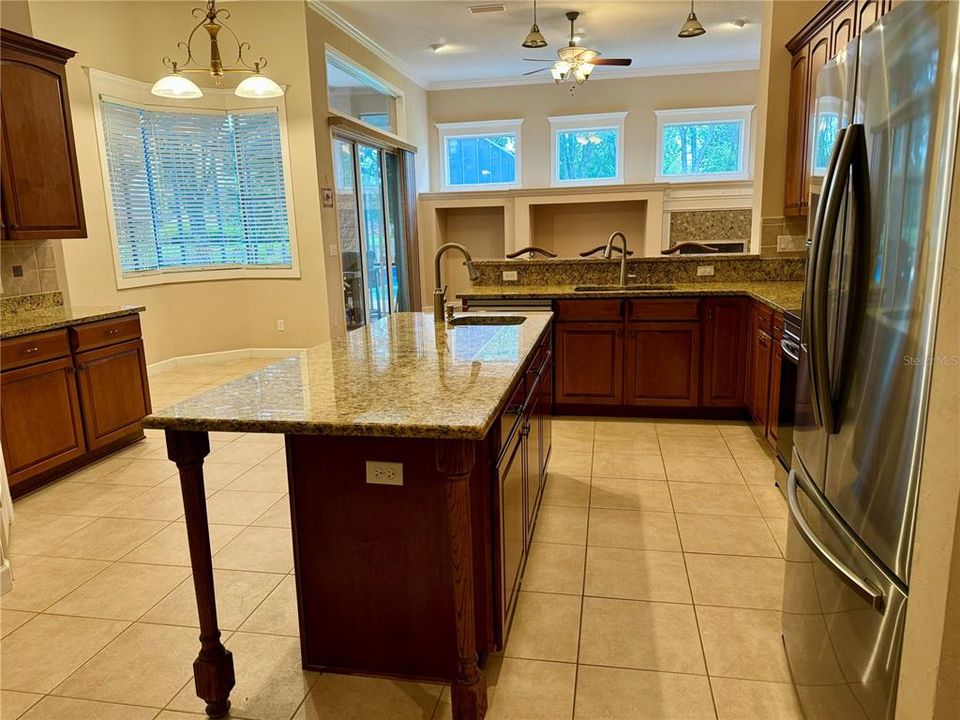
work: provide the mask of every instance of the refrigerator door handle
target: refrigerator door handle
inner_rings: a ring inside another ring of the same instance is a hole
[[[795,469],[790,469],[786,492],[790,516],[801,535],[814,554],[835,571],[842,580],[855,592],[879,612],[884,613],[884,594],[868,580],[860,576],[838,559],[828,547],[816,535],[804,516],[797,495],[799,485],[805,485],[800,489],[832,524],[837,522],[815,489],[806,487],[806,483]]]
[[[816,283],[819,252],[823,235],[822,231],[826,201],[833,183],[839,155],[839,150],[846,133],[846,128],[840,128],[830,156],[822,184],[820,199],[817,206],[810,241],[809,259],[805,282],[803,298],[801,341],[807,343],[808,356],[811,360],[809,366],[812,387],[811,400],[814,419],[817,425],[823,426],[818,397],[816,390],[817,386],[816,368],[812,360],[812,348],[816,334],[813,309],[814,299],[817,293]]]
[[[836,434],[838,425],[831,388],[827,342],[827,312],[830,262],[836,241],[836,233],[843,201],[847,194],[847,184],[856,150],[859,146],[858,138],[862,138],[863,125],[849,125],[838,140],[835,166],[823,204],[819,243],[817,248],[812,308],[810,352],[812,370],[813,394],[819,407],[821,424],[827,434]]]

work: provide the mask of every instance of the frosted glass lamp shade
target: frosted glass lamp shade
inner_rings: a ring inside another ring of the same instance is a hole
[[[186,77],[178,73],[173,73],[162,78],[155,83],[151,89],[151,93],[161,97],[179,99],[194,99],[202,97],[202,92],[196,84]]]
[[[235,90],[235,95],[244,98],[254,99],[280,97],[284,94],[283,89],[275,82],[271,79],[261,74],[254,74],[242,81]]]

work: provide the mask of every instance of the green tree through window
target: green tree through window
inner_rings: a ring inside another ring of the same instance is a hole
[[[556,133],[557,155],[557,179],[561,181],[592,179],[607,179],[617,177],[618,158],[617,160],[619,134],[616,128],[598,128],[594,129],[561,130]]]
[[[743,141],[744,125],[742,120],[731,121],[671,124],[664,125],[662,141],[662,175],[670,176],[725,174],[742,172],[741,161],[741,145]]]

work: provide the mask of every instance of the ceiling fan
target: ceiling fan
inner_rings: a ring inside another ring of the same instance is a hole
[[[524,75],[532,75],[546,70],[550,71],[553,78],[559,84],[566,81],[576,82],[574,88],[586,81],[590,76],[595,66],[601,65],[614,66],[628,66],[632,64],[632,58],[602,58],[598,51],[578,46],[575,37],[575,23],[580,13],[575,11],[571,11],[564,14],[570,23],[570,39],[567,46],[561,48],[557,51],[558,61],[542,59],[524,58],[524,61],[553,63],[549,66],[524,73]]]

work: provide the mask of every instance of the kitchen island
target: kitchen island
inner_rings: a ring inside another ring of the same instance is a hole
[[[166,430],[168,453],[179,469],[200,625],[200,652],[194,664],[195,686],[211,718],[226,714],[234,681],[233,658],[221,641],[217,618],[203,475],[210,430],[285,434],[303,668],[449,683],[455,719],[482,719],[486,709],[486,686],[481,667],[487,654],[505,643],[542,492],[549,455],[552,379],[551,312],[460,317],[452,323],[436,323],[431,314],[401,313],[289,357],[149,416],[143,425]]]

